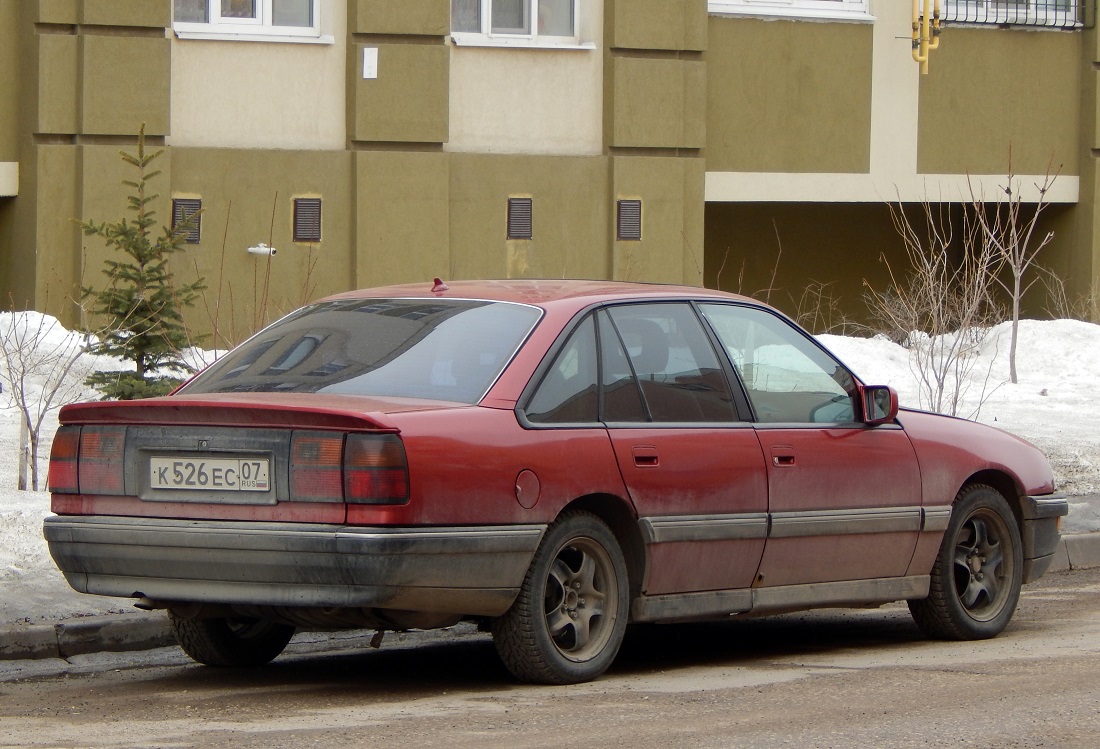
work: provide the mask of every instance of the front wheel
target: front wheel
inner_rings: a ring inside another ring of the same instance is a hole
[[[494,622],[492,628],[494,643],[505,666],[520,680],[551,684],[570,684],[594,679],[608,668],[618,651],[625,631],[629,598],[625,560],[615,537],[601,520],[587,512],[573,512],[564,515],[547,530],[524,580],[519,596],[508,611]]]
[[[261,619],[242,617],[227,617],[195,619],[179,617],[169,610],[169,619],[179,644],[186,654],[196,661],[205,665],[242,667],[263,665],[277,657],[285,648],[295,631],[294,627]]]
[[[932,572],[929,597],[908,602],[913,619],[928,636],[940,639],[969,640],[994,637],[1007,626],[1017,606],[1022,582],[1023,555],[1018,524],[1003,496],[993,488],[985,485],[972,485],[962,490],[956,499],[951,518]]]

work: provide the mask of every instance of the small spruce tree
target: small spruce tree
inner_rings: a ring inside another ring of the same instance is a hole
[[[160,236],[155,236],[155,211],[148,206],[160,196],[147,193],[147,184],[161,172],[148,170],[150,165],[164,150],[146,153],[143,124],[139,131],[136,153],[119,152],[123,161],[136,169],[137,179],[122,182],[133,190],[128,199],[128,209],[133,215],[114,223],[79,222],[85,235],[102,237],[109,248],[124,255],[124,260],[106,259],[103,271],[109,282],[101,289],[82,287],[83,300],[91,302],[87,311],[105,320],[106,330],[89,348],[90,353],[120,358],[133,363],[134,370],[93,372],[85,382],[109,399],[129,400],[166,394],[182,381],[177,374],[193,371],[180,354],[191,342],[182,318],[182,308],[191,306],[205,287],[202,277],[190,284],[175,285],[168,264],[171,255],[182,250],[186,236],[193,226],[193,217],[172,227],[165,226]]]

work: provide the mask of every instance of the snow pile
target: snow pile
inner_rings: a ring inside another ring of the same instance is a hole
[[[1059,490],[1075,495],[1100,493],[1100,414],[1093,410],[1100,363],[1100,326],[1071,320],[1021,322],[1017,359],[1019,384],[1008,384],[1009,324],[1000,325],[988,332],[970,370],[959,413],[1027,438],[1043,449],[1051,460]],[[15,459],[0,462],[0,623],[22,620],[50,620],[68,616],[130,610],[130,601],[74,593],[54,566],[41,535],[42,519],[49,514],[49,495],[45,492],[17,492]],[[905,348],[884,338],[866,339],[824,335],[820,340],[868,384],[889,384],[898,390],[903,405],[920,406],[918,378]],[[8,391],[0,396],[0,451],[14,457],[18,444],[18,413]],[[1100,527],[1096,504],[1071,504],[1071,517]],[[105,361],[80,361],[74,372],[108,368]],[[56,418],[48,418],[43,429],[43,444],[47,446],[56,427]],[[189,354],[197,364],[214,359],[214,353],[194,351]],[[43,447],[43,478],[48,449]],[[71,335],[59,328],[49,335]],[[0,330],[4,330],[5,318],[0,314]]]

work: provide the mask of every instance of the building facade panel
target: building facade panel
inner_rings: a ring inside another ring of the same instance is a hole
[[[935,53],[927,76],[922,77],[920,95],[918,170],[923,173],[1003,174],[1008,172],[1010,149],[1013,170],[1018,174],[1045,174],[1052,165],[1068,175],[1080,175],[1079,129],[1081,120],[1081,88],[1083,37],[1081,32],[1064,32],[966,28],[952,25]]]
[[[704,51],[707,45],[707,0],[609,0],[607,5],[612,33],[609,38],[610,45],[615,48],[628,49],[648,49]]]
[[[610,109],[610,146],[620,148],[680,148],[697,149],[705,146],[705,119],[702,111],[693,107],[705,99],[706,65],[701,60],[618,56],[613,56],[608,59],[612,83]]]
[[[81,23],[108,26],[119,26],[163,28],[171,24],[172,0],[83,0],[82,5]]]
[[[512,156],[477,154],[450,154],[450,235],[452,278],[607,277],[610,272],[608,182],[608,160],[604,157]],[[507,216],[508,198],[531,198],[533,238],[525,240],[507,239]]]
[[[615,200],[634,199],[641,202],[642,222],[641,239],[636,241],[617,240],[612,226],[613,258],[612,277],[618,280],[697,284],[701,282],[703,271],[703,241],[700,218],[696,213],[701,204],[703,161],[699,158],[655,157],[650,156],[612,156],[612,189]]]
[[[355,286],[362,287],[384,284],[421,281],[435,277],[452,277],[450,242],[450,161],[448,155],[440,152],[373,151],[355,153],[355,264]]]
[[[868,172],[870,157],[871,82],[873,26],[861,23],[816,23],[710,16],[707,58],[707,170],[719,172],[814,172],[851,173]]]
[[[28,5],[34,3],[35,21],[39,23],[75,25],[81,23],[81,0],[29,0]],[[10,0],[13,4],[17,2],[26,2],[26,0]]]
[[[112,134],[135,133],[143,122],[147,134],[165,135],[170,129],[170,96],[168,86],[170,79],[170,41],[164,38],[82,35],[81,40],[81,133],[86,134]]]
[[[353,73],[351,106],[353,110],[351,140],[363,142],[393,142],[442,143],[448,140],[449,108],[449,49],[442,44],[379,43],[355,45],[352,70],[360,69],[366,49],[376,50],[377,62],[377,77],[367,79]]]
[[[37,37],[38,49],[38,112],[37,133],[72,134],[80,131],[79,95],[80,83],[80,38],[74,35],[64,34],[42,34]]]
[[[401,3],[383,2],[376,0],[351,0],[351,9],[355,20],[351,27],[354,33],[365,34],[387,34],[443,36],[450,32],[450,0],[405,0]]]
[[[19,49],[19,15],[15,0],[0,0],[0,70],[9,71],[4,75],[0,75],[0,112],[7,113],[0,116],[0,164],[17,162],[19,147],[19,112],[21,108],[21,78],[26,71],[20,60]],[[9,194],[0,189],[0,195]]]

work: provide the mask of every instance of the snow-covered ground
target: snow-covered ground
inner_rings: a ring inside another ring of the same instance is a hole
[[[958,413],[1020,435],[1041,447],[1051,460],[1059,489],[1071,495],[1100,494],[1100,413],[1096,409],[1100,367],[1100,326],[1071,320],[1022,322],[1017,357],[1019,383],[1008,383],[1009,326],[1005,324],[991,330],[971,366],[964,399]],[[0,453],[13,457],[0,463],[0,623],[59,619],[73,616],[133,610],[129,601],[73,593],[53,564],[41,535],[42,519],[49,514],[49,495],[45,492],[17,492],[15,455],[18,449],[18,412],[12,402],[9,387],[0,397]],[[923,406],[917,381],[906,349],[883,338],[865,339],[824,335],[820,340],[869,384],[890,384],[898,390],[903,405]],[[1100,528],[1095,503],[1072,503],[1069,530]],[[56,428],[56,419],[51,417],[43,431],[43,483],[49,439]],[[4,327],[5,315],[0,315],[0,330]]]

